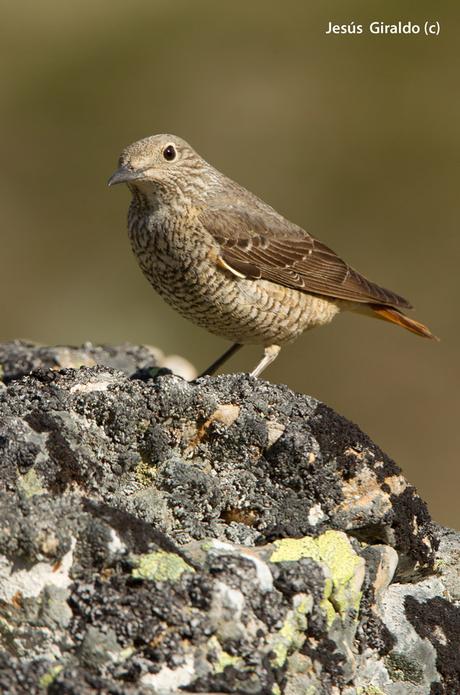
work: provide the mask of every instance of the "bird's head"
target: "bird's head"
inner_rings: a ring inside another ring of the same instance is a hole
[[[119,159],[119,167],[108,180],[109,186],[125,182],[130,188],[138,189],[145,194],[157,192],[162,189],[169,190],[173,188],[183,191],[193,186],[200,188],[206,181],[207,175],[214,170],[193,149],[188,143],[176,136],[168,134],[161,134],[148,137],[131,144],[124,149]]]

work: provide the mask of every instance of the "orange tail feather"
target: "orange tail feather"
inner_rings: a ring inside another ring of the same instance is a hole
[[[371,306],[371,308],[375,317],[398,325],[420,336],[437,340],[439,340],[425,325],[407,316],[396,309],[385,306]]]

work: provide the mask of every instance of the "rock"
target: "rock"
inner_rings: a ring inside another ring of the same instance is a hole
[[[155,373],[161,369],[167,369],[184,378],[190,380],[196,377],[197,373],[194,367],[185,358],[175,355],[165,356],[162,351],[157,348],[149,346],[137,346],[126,344],[120,346],[96,345],[88,342],[79,347],[59,346],[41,346],[30,342],[17,340],[11,342],[0,344],[0,360],[1,370],[0,375],[5,383],[38,369],[48,368],[55,370],[66,368],[92,367],[99,365],[119,370],[130,376],[136,373]]]
[[[0,692],[4,693],[155,693],[162,695],[179,692],[347,695],[439,695],[460,692],[459,534],[433,526],[425,505],[397,466],[354,425],[313,399],[241,374],[202,379],[192,383],[155,368],[155,354],[147,348],[42,348],[19,342],[0,346],[4,383],[0,393]]]

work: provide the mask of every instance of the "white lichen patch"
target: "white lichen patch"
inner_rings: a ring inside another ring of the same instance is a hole
[[[271,591],[273,588],[273,577],[268,564],[260,558],[257,550],[234,545],[215,539],[202,545],[204,551],[219,554],[232,554],[247,559],[254,565],[260,590],[264,593]]]
[[[108,548],[110,552],[114,554],[123,552],[126,550],[126,546],[114,529],[110,528],[110,540],[108,544]]]
[[[185,658],[185,663],[176,669],[172,669],[164,665],[157,674],[149,673],[142,676],[140,680],[142,686],[154,688],[156,692],[163,692],[171,693],[175,692],[181,687],[189,685],[196,676],[195,671],[193,654],[188,654]]]
[[[323,511],[320,504],[316,504],[309,509],[308,516],[308,522],[311,526],[315,526],[322,522],[323,520],[327,518],[325,513]]]
[[[75,545],[75,541],[73,538],[71,548],[63,557],[58,566],[47,562],[37,562],[31,569],[25,569],[13,570],[13,563],[9,562],[4,556],[0,556],[0,599],[9,602],[17,595],[26,598],[38,596],[46,586],[51,585],[60,588],[65,589],[71,584],[72,580],[69,575],[69,572],[73,562],[73,552]]]
[[[245,603],[243,594],[239,590],[233,589],[223,582],[216,582],[215,593],[214,598],[218,601],[221,609],[228,611],[229,615],[232,619],[239,620],[241,616]]]
[[[113,375],[107,372],[107,373],[98,374],[97,377],[85,383],[78,383],[70,388],[70,393],[80,393],[103,392],[107,390],[111,386],[118,382],[116,375]]]
[[[246,552],[242,551],[242,555],[253,563],[256,569],[257,578],[259,582],[259,586],[260,590],[264,593],[271,591],[273,588],[273,577],[271,572],[269,566],[254,554],[253,555],[250,551]]]

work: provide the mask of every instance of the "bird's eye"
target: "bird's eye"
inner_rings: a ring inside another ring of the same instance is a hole
[[[164,149],[163,154],[164,158],[168,161],[173,161],[176,157],[176,151],[173,145],[169,145]]]

